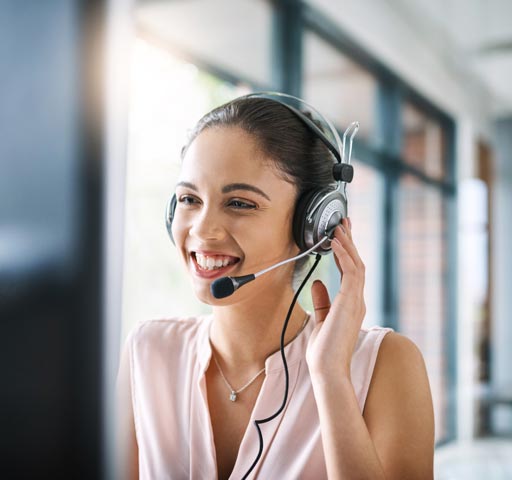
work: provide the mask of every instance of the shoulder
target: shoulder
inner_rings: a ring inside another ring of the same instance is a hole
[[[390,395],[397,396],[401,394],[405,395],[412,389],[422,388],[425,393],[430,395],[427,372],[422,353],[414,342],[407,337],[393,331],[389,331],[382,339],[378,352],[370,386],[369,396],[368,401],[373,396],[381,397],[383,395]]]
[[[181,346],[188,345],[197,338],[208,319],[207,315],[197,317],[158,319],[154,319],[142,321],[135,325],[128,334],[126,342],[132,350],[143,351],[150,348],[153,351],[159,347],[164,349],[175,351],[177,347]]]
[[[361,327],[358,335],[358,339],[356,344],[355,351],[365,348],[368,348],[369,345],[374,345],[378,350],[383,339],[391,334],[395,332],[391,328],[376,326],[369,327]]]
[[[391,331],[386,334],[382,341],[379,356],[382,357],[392,356],[394,358],[398,356],[415,356],[422,359],[422,355],[416,344],[412,340],[405,336],[394,331]]]
[[[363,415],[369,431],[378,449],[406,453],[412,458],[418,459],[418,465],[402,466],[412,471],[417,468],[424,472],[431,470],[434,444],[434,415],[431,395],[427,372],[422,353],[414,342],[408,338],[395,332],[389,332],[383,337],[379,350]],[[398,465],[389,465],[390,469],[399,468]],[[406,478],[417,478],[412,475]]]
[[[202,322],[207,317],[198,316],[196,317],[190,317],[182,318],[178,317],[170,318],[151,319],[138,322],[130,331],[127,338],[128,338],[135,342],[146,341],[156,338],[164,337],[170,335],[192,335],[197,332]]]
[[[425,365],[422,353],[414,342],[410,338],[393,331],[391,331],[383,337],[378,353],[375,369],[374,376],[389,375],[395,375],[400,372],[404,374],[413,374],[413,377],[419,379],[422,375],[415,376],[414,374],[425,373]]]
[[[373,370],[381,345],[384,339],[394,332],[392,329],[378,326],[373,326],[371,327],[362,327],[359,332],[355,347],[354,347],[352,368],[354,376],[364,377],[366,378]]]

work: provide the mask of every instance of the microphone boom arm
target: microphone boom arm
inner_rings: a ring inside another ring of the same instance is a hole
[[[309,249],[296,256],[282,261],[265,269],[258,272],[254,274],[255,278],[256,278],[274,269],[292,261],[294,261],[304,257],[312,252],[317,248],[325,241],[329,239],[329,235],[325,235],[319,242]]]
[[[317,243],[312,247],[296,256],[282,261],[256,273],[242,276],[234,277],[229,276],[220,278],[212,282],[210,286],[210,291],[215,298],[224,298],[232,294],[240,287],[254,280],[258,277],[276,268],[288,263],[299,259],[311,253],[324,242],[330,239],[331,232],[327,234]]]

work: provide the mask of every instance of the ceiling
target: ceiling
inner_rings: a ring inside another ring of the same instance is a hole
[[[512,1],[508,0],[387,0],[387,3],[397,9],[413,23],[416,30],[443,55],[450,57],[451,61],[462,69],[468,70],[475,74],[490,91],[495,100],[494,111],[498,114],[512,113]]]
[[[512,114],[512,0],[306,0],[341,20],[352,13],[357,13],[356,5],[363,13],[356,22],[362,20],[369,30],[389,27],[391,33],[397,24],[387,24],[391,16],[400,18],[399,23],[406,23],[418,38],[413,39],[417,46],[420,41],[431,54],[444,60],[439,64],[458,71],[460,89],[456,83],[454,89],[444,92],[444,96],[458,96],[462,102],[471,94],[461,95],[456,90],[471,91],[469,84],[476,81],[490,95],[483,95],[484,107],[495,116]],[[139,28],[149,37],[184,51],[197,55],[211,65],[215,65],[265,85],[270,77],[270,48],[272,19],[268,1],[258,0],[139,0],[137,14]],[[377,25],[370,20],[371,16],[379,18],[373,20],[382,24]],[[390,48],[401,48],[400,44],[390,44]],[[404,55],[403,62],[415,60]],[[416,76],[423,77],[417,69]]]

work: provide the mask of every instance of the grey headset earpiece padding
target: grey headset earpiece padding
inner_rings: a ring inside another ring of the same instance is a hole
[[[308,250],[321,240],[326,235],[331,234],[334,229],[347,215],[347,200],[343,193],[338,190],[334,190],[331,188],[323,188],[325,189],[313,190],[303,195],[298,201],[294,216],[293,227],[294,238],[301,251]],[[316,253],[325,254],[329,253],[331,249],[329,241],[321,245]]]
[[[177,203],[177,199],[175,194],[173,194],[171,198],[167,204],[166,209],[165,218],[166,216],[166,225],[167,231],[171,240],[174,245],[175,243],[172,233],[172,224],[174,217],[175,212]]]

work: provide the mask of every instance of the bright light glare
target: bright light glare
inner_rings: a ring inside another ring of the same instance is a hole
[[[180,167],[180,152],[187,139],[188,132],[202,115],[218,104],[225,102],[244,92],[242,88],[230,85],[200,71],[196,66],[171,56],[168,52],[141,39],[137,39],[134,45],[131,63],[126,190],[125,244],[123,290],[123,338],[134,325],[141,320],[202,313],[208,309],[195,298],[175,249],[172,245],[166,231],[164,217],[166,203],[174,191]]]

